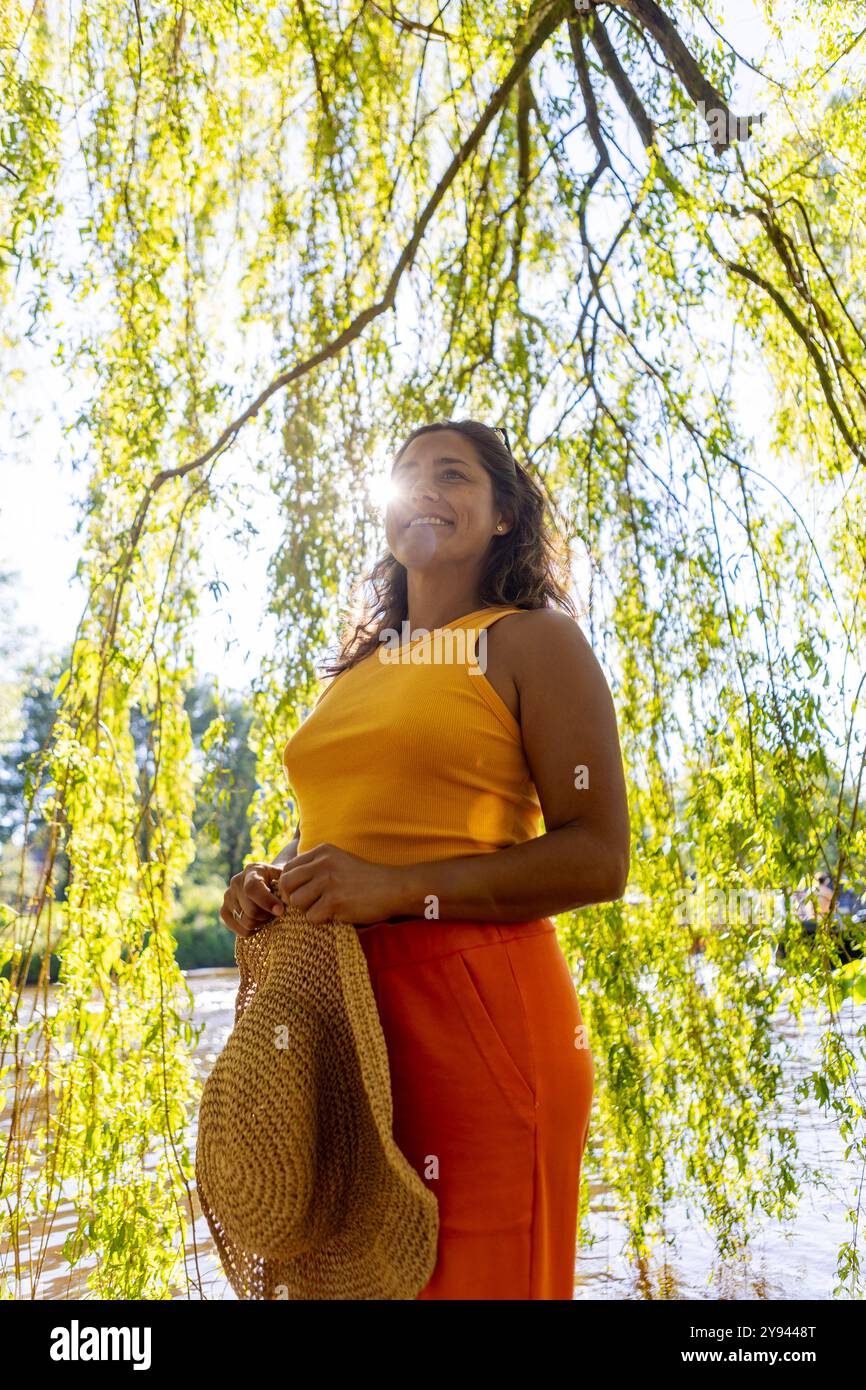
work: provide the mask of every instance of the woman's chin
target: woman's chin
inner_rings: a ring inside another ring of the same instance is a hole
[[[406,567],[422,568],[426,565],[435,563],[447,555],[447,541],[434,533],[437,528],[419,528],[419,534],[411,537],[402,536],[399,549],[392,548],[392,554]]]

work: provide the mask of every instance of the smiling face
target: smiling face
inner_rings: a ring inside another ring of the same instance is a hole
[[[392,555],[407,568],[424,568],[444,564],[461,566],[481,563],[493,538],[510,530],[509,517],[496,502],[491,477],[470,440],[458,431],[443,429],[428,432],[413,440],[396,460],[392,472],[392,487],[385,515],[386,536]],[[503,529],[497,532],[498,521]]]

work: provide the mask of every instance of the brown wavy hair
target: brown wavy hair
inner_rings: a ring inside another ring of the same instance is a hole
[[[515,521],[508,533],[493,538],[480,581],[480,596],[482,607],[511,606],[528,609],[558,607],[576,619],[575,607],[565,587],[566,562],[552,522],[547,496],[538,481],[520,465],[496,429],[473,419],[436,421],[417,428],[407,437],[394,460],[394,466],[411,442],[427,432],[448,429],[459,431],[471,441],[491,479],[497,505],[512,512]],[[323,675],[337,675],[367,657],[379,644],[379,633],[386,629],[398,630],[407,617],[407,570],[388,550],[354,590],[338,656],[325,664]]]

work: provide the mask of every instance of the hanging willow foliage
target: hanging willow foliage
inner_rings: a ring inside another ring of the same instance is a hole
[[[772,1019],[779,1007],[825,1006],[822,1054],[801,1083],[833,1116],[855,1162],[865,1160],[863,1100],[841,1006],[865,997],[859,963],[840,971],[835,939],[822,927],[815,950],[796,943],[789,899],[775,925],[724,909],[722,927],[699,929],[678,907],[692,882],[711,892],[776,895],[820,869],[855,880],[863,873],[861,665],[864,642],[864,139],[864,0],[801,0],[815,46],[801,71],[785,70],[771,47],[762,76],[766,120],[731,109],[735,54],[710,0],[550,0],[454,6],[212,0],[55,3],[9,0],[0,14],[0,298],[6,354],[26,335],[45,344],[81,401],[74,436],[87,477],[79,571],[89,593],[28,807],[49,822],[53,845],[34,899],[4,904],[0,955],[0,1082],[7,1088],[0,1196],[3,1296],[28,1297],[37,1289],[61,1201],[75,1211],[64,1245],[72,1288],[100,1298],[165,1298],[195,1290],[199,1261],[183,1262],[194,1210],[190,1131],[197,1098],[189,992],[173,956],[174,893],[194,855],[191,739],[183,698],[194,676],[190,634],[203,586],[200,543],[217,516],[243,517],[252,465],[272,488],[276,521],[270,599],[279,639],[252,692],[259,789],[252,808],[253,858],[274,857],[294,823],[279,754],[309,703],[350,589],[383,543],[372,486],[378,463],[411,427],[440,415],[507,421],[512,444],[544,482],[587,579],[587,630],[612,677],[629,779],[634,840],[628,899],[561,917],[561,938],[575,965],[598,1072],[588,1159],[614,1193],[650,1296],[657,1294],[647,1262],[671,1201],[686,1198],[725,1258],[746,1245],[758,1215],[789,1215],[808,1175],[780,1112],[785,1057]],[[771,458],[757,457],[736,408],[750,362],[766,373]],[[62,975],[31,1013],[21,991],[37,931],[62,955]],[[820,488],[822,546],[779,477]],[[149,720],[149,777],[142,786],[129,726],[133,707]],[[860,1287],[857,1220],[838,1258],[840,1289]],[[60,847],[71,868],[60,927],[51,874]],[[778,934],[789,933],[785,971],[772,969]],[[785,20],[775,0],[764,0],[771,33]]]

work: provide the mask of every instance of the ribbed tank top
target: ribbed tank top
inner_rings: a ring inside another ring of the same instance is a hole
[[[525,756],[519,724],[483,673],[485,641],[475,651],[479,632],[508,614],[524,611],[515,607],[482,608],[399,647],[381,647],[347,670],[330,679],[311,710],[284,747],[283,761],[302,826],[298,854],[327,842],[376,864],[402,865],[493,852],[539,835],[542,811]]]

